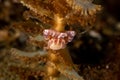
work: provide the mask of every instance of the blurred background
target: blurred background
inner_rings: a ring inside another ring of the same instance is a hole
[[[84,34],[79,38],[76,36],[73,42],[69,43],[68,46],[69,51],[74,63],[78,65],[79,67],[79,74],[84,77],[85,80],[120,80],[120,32],[120,1],[118,0],[95,0],[93,1],[95,4],[99,4],[103,6],[103,9],[98,17],[96,24],[94,27]],[[19,62],[10,54],[10,49],[12,48],[16,48],[22,50],[26,49],[27,45],[26,46],[27,36],[25,32],[20,32],[20,35],[17,30],[12,28],[16,23],[20,23],[16,25],[18,26],[25,22],[25,16],[23,15],[26,10],[28,10],[26,7],[19,3],[19,0],[0,0],[0,80],[42,80],[41,75],[39,75],[34,71],[36,70],[31,71],[31,67],[28,71],[22,67],[18,67]],[[27,24],[30,22],[26,23],[24,24],[26,24],[29,29],[28,25]],[[25,63],[20,65],[25,66]],[[20,70],[17,72],[18,68]],[[32,27],[30,30],[31,30],[32,33]],[[26,63],[29,64],[33,64],[31,63]],[[30,59],[31,61],[34,59]],[[13,65],[14,63],[14,66],[10,66]]]

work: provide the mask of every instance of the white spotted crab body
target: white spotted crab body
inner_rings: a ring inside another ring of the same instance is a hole
[[[49,49],[56,50],[64,49],[65,48],[67,43],[72,41],[75,35],[75,31],[72,31],[60,32],[50,29],[45,29],[43,32],[44,37],[47,42],[47,46]]]

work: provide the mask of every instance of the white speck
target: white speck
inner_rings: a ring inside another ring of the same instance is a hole
[[[120,23],[119,21],[116,25],[116,27],[119,31],[120,29]]]
[[[89,35],[94,38],[97,38],[99,40],[103,39],[102,38],[100,34],[98,32],[91,30],[90,32],[89,30]]]
[[[109,69],[109,65],[106,65],[106,69]]]

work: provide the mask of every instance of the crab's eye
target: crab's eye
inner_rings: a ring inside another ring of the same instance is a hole
[[[45,29],[43,32],[43,37],[44,35],[45,40],[49,40],[51,37],[55,36],[55,32],[53,30],[49,29]]]
[[[48,40],[49,39],[48,35],[49,37],[50,31],[47,29],[46,28],[43,32],[43,33],[45,40]]]
[[[76,34],[75,31],[68,31],[66,32],[68,36],[68,40],[67,38],[68,42],[71,42]]]

